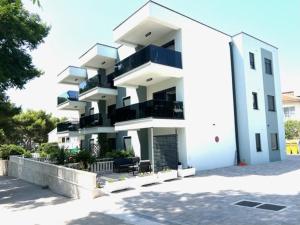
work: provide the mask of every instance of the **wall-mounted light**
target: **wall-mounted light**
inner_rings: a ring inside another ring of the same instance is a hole
[[[147,37],[151,35],[151,32],[149,32],[145,34],[145,37]]]
[[[77,82],[79,80],[77,78],[73,81]]]
[[[153,80],[153,78],[149,78],[145,80],[147,81],[145,82],[149,82]]]
[[[107,97],[105,96],[100,97],[103,99]]]
[[[107,61],[104,61],[100,64],[104,65],[106,62]]]
[[[74,108],[78,108],[78,106],[74,106]]]

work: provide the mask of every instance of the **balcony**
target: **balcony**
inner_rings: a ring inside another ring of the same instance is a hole
[[[146,4],[130,16],[113,30],[113,37],[114,41],[120,44],[131,45],[133,44],[146,46],[147,45],[153,43],[158,40],[161,40],[168,35],[173,32],[179,31],[182,26],[182,16],[175,13],[170,10],[165,9],[158,4],[149,0]]]
[[[116,130],[138,129],[152,127],[184,127],[184,118],[183,103],[178,101],[173,101],[150,100],[145,102],[135,104],[120,108],[116,110],[116,121],[115,126]]]
[[[80,95],[79,96],[79,100],[84,101],[96,101],[105,99],[107,100],[110,98],[114,98],[117,94],[117,92],[116,87],[113,86],[113,82],[114,74],[109,74],[111,75],[103,76],[97,75],[87,80],[80,83],[79,90]]]
[[[84,108],[86,104],[85,102],[82,102],[78,100],[78,92],[76,91],[69,91],[65,93],[64,93],[59,96],[58,95],[57,102],[57,109],[60,110],[79,110],[84,109]]]
[[[181,53],[176,51],[160,47],[153,45],[149,45],[123,60],[116,64],[115,70],[115,74],[114,85],[122,87],[139,86],[139,85],[146,86],[152,85],[163,81],[172,78],[178,78],[182,77],[182,66]]]
[[[61,132],[78,131],[79,127],[79,122],[77,121],[70,122],[72,121],[65,121],[67,122],[58,123],[57,126],[57,131],[58,133]]]
[[[87,79],[87,72],[85,68],[76,67],[72,66],[70,66],[68,67],[60,73],[57,76],[58,83],[65,84],[77,85],[81,82]]]
[[[98,113],[99,114],[94,114],[87,116],[81,117],[80,120],[80,133],[82,134],[86,134],[105,133],[113,133],[114,131],[112,120],[106,115],[103,116],[102,114]]]
[[[101,68],[105,69],[113,67],[117,58],[117,49],[111,46],[101,44],[97,43],[85,53],[81,56],[79,58],[79,63],[81,67],[83,67],[93,69],[97,69]]]

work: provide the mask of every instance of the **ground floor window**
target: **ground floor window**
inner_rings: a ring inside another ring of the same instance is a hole
[[[278,134],[276,133],[271,133],[271,144],[272,150],[278,150],[279,149],[278,142]]]
[[[132,145],[131,138],[130,136],[125,136],[127,137],[123,137],[124,143],[124,149],[127,150],[131,150],[132,149]]]
[[[260,133],[256,133],[255,135],[256,143],[256,148],[257,152],[261,152],[262,151],[261,146],[261,140]]]

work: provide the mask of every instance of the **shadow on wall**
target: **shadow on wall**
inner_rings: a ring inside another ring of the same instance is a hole
[[[286,160],[281,161],[266,163],[254,165],[242,166],[236,166],[214,169],[213,170],[199,171],[197,172],[197,176],[204,177],[216,175],[218,176],[231,177],[239,177],[252,175],[269,176],[275,176],[280,175],[294,171],[299,170],[300,170],[300,156],[287,156]]]
[[[42,187],[31,184],[19,179],[10,177],[0,177],[0,204],[7,204],[7,206],[15,211],[27,209],[32,209],[43,206],[51,205],[55,205],[64,203],[68,201],[72,201],[72,199],[63,197],[59,195],[55,194],[48,189],[42,189]],[[43,202],[38,200],[43,199]]]

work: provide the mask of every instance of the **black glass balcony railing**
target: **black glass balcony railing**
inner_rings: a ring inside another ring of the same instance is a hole
[[[181,53],[176,51],[153,45],[149,45],[130,56],[128,57],[116,64],[115,71],[115,77],[119,76],[146,63],[151,62],[164,65],[178,68],[182,68],[182,66]]]
[[[117,88],[113,86],[114,73],[113,73],[111,74],[110,74],[105,77],[105,81],[101,81],[101,76],[99,75],[97,75],[87,80],[80,83],[79,88],[79,93],[81,94],[90,90],[96,87],[111,88],[115,88],[113,89]]]
[[[125,121],[145,118],[150,117],[164,119],[184,119],[183,108],[183,102],[175,101],[148,100],[150,101],[148,101],[143,102],[116,109],[116,119],[115,117],[116,122],[121,122]]]
[[[62,122],[57,124],[57,132],[73,131],[78,131],[79,127],[79,123],[78,121],[74,122],[76,121],[71,122],[67,121],[66,122]]]
[[[85,128],[99,126],[112,126],[112,122],[105,114],[103,117],[103,115],[99,113],[97,114],[93,114],[88,116],[84,116],[80,118],[80,128]]]
[[[67,91],[69,92],[64,93],[59,96],[58,95],[57,101],[57,105],[59,105],[68,101],[78,101],[78,92],[76,91]]]

